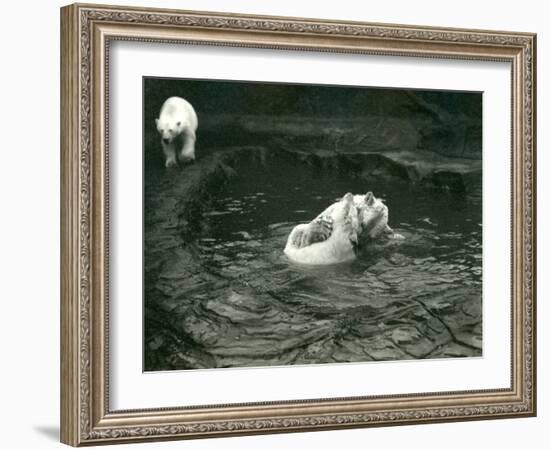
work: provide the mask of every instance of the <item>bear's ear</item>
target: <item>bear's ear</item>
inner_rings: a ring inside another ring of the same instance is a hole
[[[352,194],[348,192],[344,195],[343,199],[345,203],[353,203],[353,194]]]
[[[155,120],[155,125],[158,126],[159,120],[157,117]]]
[[[373,205],[374,201],[374,195],[369,191],[366,195],[364,200],[367,206],[369,206]]]

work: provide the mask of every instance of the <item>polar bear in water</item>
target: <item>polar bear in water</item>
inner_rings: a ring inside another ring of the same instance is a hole
[[[376,239],[382,236],[394,236],[393,230],[388,226],[388,207],[380,200],[375,198],[371,191],[364,195],[354,195],[347,193],[340,201],[333,204],[325,210],[310,223],[296,226],[289,235],[284,251],[290,260],[298,263],[314,265],[325,265],[349,261],[355,259],[357,246],[360,240]]]
[[[198,125],[198,121],[196,113],[194,109],[190,103],[184,99],[179,97],[170,97],[164,103],[160,111],[159,117],[155,120],[156,124],[157,130],[161,138],[161,144],[166,159],[165,162],[166,167],[176,166],[178,162],[183,163],[191,162],[195,160],[195,152],[196,132]]]
[[[355,248],[357,244],[359,229],[358,212],[354,202],[354,196],[348,192],[340,201],[333,204],[313,221],[308,224],[302,224],[295,227],[289,235],[284,252],[292,261],[307,264],[331,264],[348,261],[355,258]]]

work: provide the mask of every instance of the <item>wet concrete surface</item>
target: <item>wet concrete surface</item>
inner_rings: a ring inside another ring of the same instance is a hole
[[[482,295],[481,161],[419,152],[414,159],[409,151],[347,150],[293,145],[290,139],[274,139],[262,146],[222,146],[205,149],[194,165],[167,170],[154,160],[146,168],[144,209],[144,370],[193,369],[482,356]],[[406,239],[364,244],[355,262],[322,268],[291,265],[282,252],[289,232],[296,224],[309,221],[344,192],[365,193],[369,190],[386,201],[390,212],[390,225]]]

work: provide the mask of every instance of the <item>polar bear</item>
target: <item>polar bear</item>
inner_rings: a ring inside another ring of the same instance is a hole
[[[161,145],[166,159],[165,164],[166,167],[176,166],[178,162],[183,163],[191,162],[195,160],[195,150],[196,132],[198,125],[198,121],[196,113],[192,105],[184,99],[179,97],[170,97],[164,103],[160,111],[159,116],[155,121],[158,132],[161,138]]]
[[[394,232],[388,225],[389,214],[387,206],[381,200],[377,198],[369,191],[366,195],[354,195],[354,202],[358,211],[358,220],[361,225],[360,235],[362,239],[375,239],[383,236],[390,237],[394,236]]]
[[[358,219],[358,211],[354,203],[354,196],[348,192],[340,201],[333,204],[313,221],[309,224],[302,224],[295,227],[289,235],[284,251],[290,260],[298,263],[316,265],[331,264],[354,260],[360,226]]]
[[[395,234],[388,224],[388,207],[379,199],[375,198],[371,191],[364,195],[353,195],[349,193],[344,196],[342,200],[331,205],[326,209],[310,223],[296,226],[289,235],[284,252],[294,262],[314,265],[331,264],[353,260],[356,256],[356,249],[359,243],[384,236],[402,238]]]

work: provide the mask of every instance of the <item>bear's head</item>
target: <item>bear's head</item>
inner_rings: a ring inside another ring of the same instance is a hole
[[[379,199],[376,198],[370,190],[366,195],[358,195],[354,196],[354,202],[357,208],[358,212],[359,221],[361,225],[361,234],[371,238],[375,238],[381,235],[387,228],[389,215],[387,206]]]
[[[178,120],[171,118],[159,118],[155,119],[157,130],[165,144],[171,144],[182,132],[182,122]]]
[[[354,201],[354,195],[350,193],[346,193],[335,205],[335,207],[331,214],[333,222],[333,230],[340,229],[355,236],[355,240],[360,228],[359,211]]]

